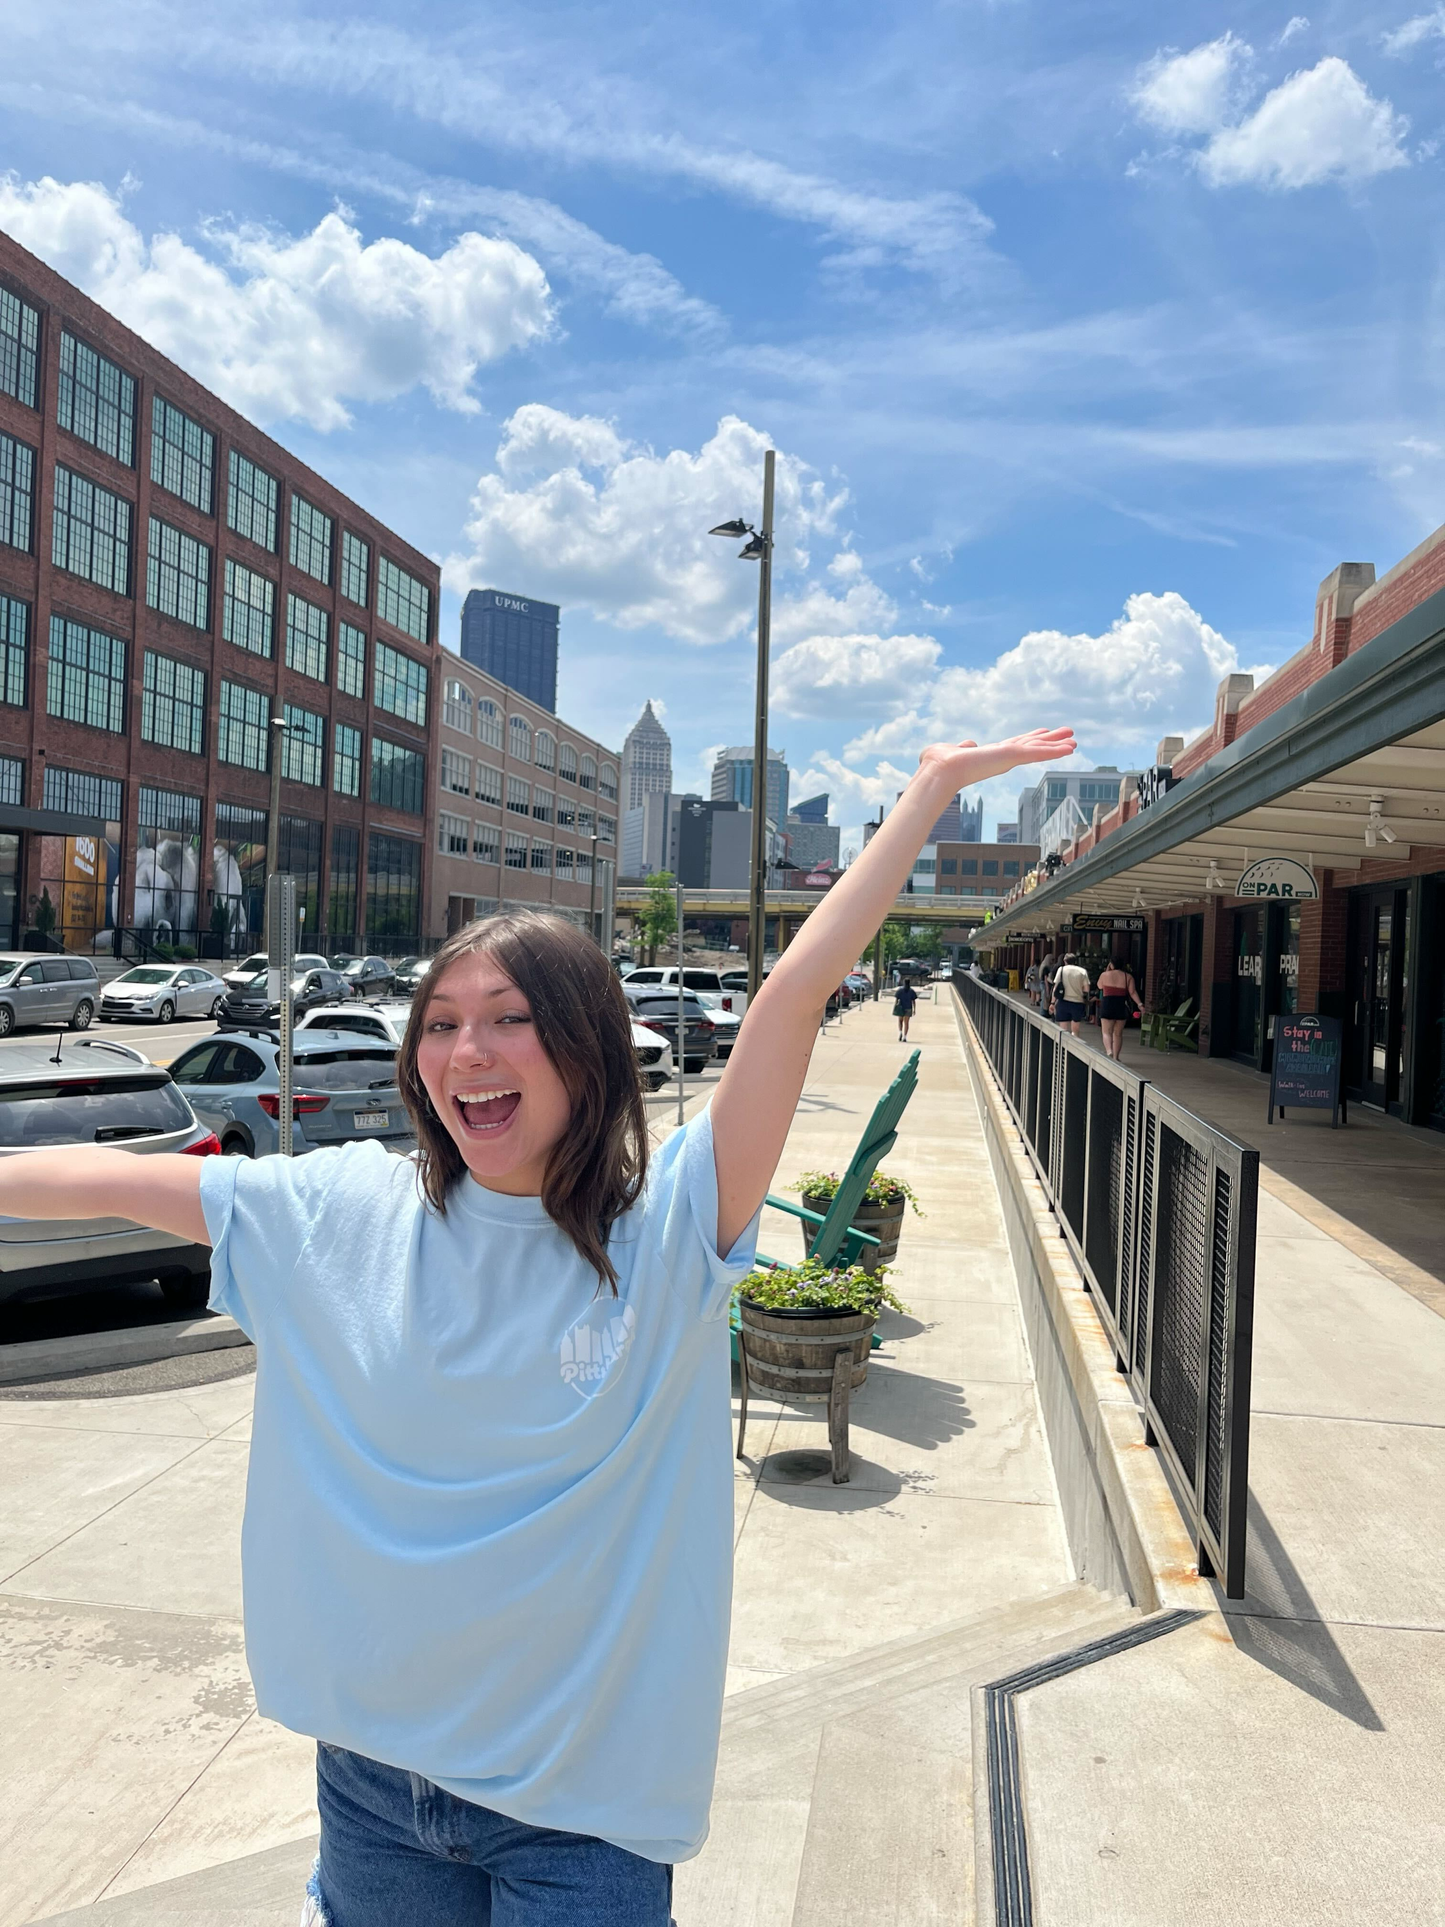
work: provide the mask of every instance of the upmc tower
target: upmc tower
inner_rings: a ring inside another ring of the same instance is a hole
[[[463,658],[551,713],[555,713],[560,606],[490,589],[469,591],[462,608],[460,650]]]

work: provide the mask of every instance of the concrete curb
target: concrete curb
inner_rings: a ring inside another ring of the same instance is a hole
[[[1050,1436],[1071,1543],[1082,1506],[1070,1507],[1068,1462],[1093,1485],[1132,1599],[1147,1614],[1175,1607],[1215,1615],[1220,1611],[1213,1586],[1199,1575],[1195,1552],[1157,1454],[1144,1443],[1143,1420],[1115,1366],[1113,1352],[965,1012],[955,998],[955,1014],[983,1119],[995,1174],[1003,1193],[1016,1270],[1032,1272],[1084,1436],[1073,1441]],[[1075,1544],[1076,1564],[1097,1584],[1108,1585],[1106,1574],[1088,1574],[1089,1557]]]
[[[251,1342],[233,1319],[222,1315],[209,1316],[139,1327],[20,1343],[0,1348],[0,1384],[16,1384],[97,1372],[194,1353],[245,1345]]]

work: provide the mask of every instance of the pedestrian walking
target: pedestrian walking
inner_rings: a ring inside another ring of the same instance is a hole
[[[400,1158],[374,1142],[253,1160],[68,1147],[0,1158],[0,1215],[33,1219],[124,1218],[211,1248],[211,1308],[232,1315],[256,1346],[258,1380],[242,1542],[246,1650],[260,1713],[316,1740],[321,1843],[303,1918],[319,1927],[442,1927],[504,1919],[512,1927],[666,1927],[674,1863],[698,1852],[705,1838],[724,1696],[733,1524],[727,1369],[730,1299],[754,1261],[759,1214],[794,1116],[828,994],[894,908],[935,821],[959,790],[1075,751],[1071,731],[1052,729],[989,746],[932,746],[884,825],[780,956],[754,1001],[709,1105],[652,1151],[624,991],[604,954],[574,925],[537,911],[506,912],[466,925],[440,947],[415,996],[395,1069],[418,1149]]]
[[[1055,954],[1051,947],[1040,962],[1038,968],[1040,1007],[1043,1015],[1049,1016],[1051,1008],[1053,981],[1057,965]]]
[[[1129,1016],[1139,1008],[1141,1001],[1132,973],[1119,963],[1111,961],[1099,975],[1096,986],[1099,996],[1099,1015],[1105,1053],[1116,1061],[1121,1061],[1124,1032]]]
[[[1024,986],[1027,997],[1031,1006],[1037,1007],[1039,1000],[1039,968],[1037,963],[1031,960],[1025,973]]]
[[[910,1021],[917,1003],[917,994],[911,983],[905,979],[898,989],[893,1006],[893,1015],[899,1024],[898,1042],[907,1042]]]
[[[1079,1036],[1079,1026],[1085,1019],[1090,988],[1088,974],[1080,964],[1075,953],[1066,953],[1056,977],[1054,1003],[1056,1021],[1061,1025],[1067,1024],[1071,1035],[1075,1037]]]

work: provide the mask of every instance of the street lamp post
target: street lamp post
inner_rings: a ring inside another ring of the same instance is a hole
[[[596,923],[596,896],[598,849],[599,836],[595,831],[590,838],[589,899],[589,932],[602,948],[610,954],[610,945],[601,945]]]
[[[284,719],[284,714],[280,717],[272,717],[270,723],[271,736],[270,803],[268,822],[266,861],[266,884],[264,903],[263,947],[270,953],[272,933],[272,893],[269,880],[277,874],[279,865],[279,826],[281,782],[284,740],[294,729]]]
[[[748,535],[750,539],[739,553],[740,558],[760,563],[755,694],[755,734],[752,791],[752,840],[748,950],[748,999],[750,1005],[762,984],[765,943],[765,912],[767,872],[768,706],[771,582],[776,451],[765,451],[762,525],[758,530],[738,519],[717,526],[709,533],[732,538]]]

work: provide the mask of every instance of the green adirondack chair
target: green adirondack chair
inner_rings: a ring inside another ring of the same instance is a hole
[[[816,1231],[810,1255],[826,1262],[835,1259],[845,1266],[856,1262],[864,1247],[879,1244],[876,1236],[851,1224],[852,1214],[859,1208],[877,1167],[896,1144],[899,1122],[917,1086],[919,1050],[913,1051],[878,1103],[825,1215],[773,1194],[767,1194],[766,1203],[812,1225]],[[738,1311],[733,1307],[733,1359],[738,1359],[736,1331]],[[781,1262],[758,1253],[757,1264],[772,1268]]]
[[[1192,999],[1185,999],[1172,1014],[1166,1011],[1157,1011],[1147,1015],[1141,1021],[1141,1039],[1152,1048],[1166,1048],[1163,1040],[1165,1029],[1171,1025],[1181,1023],[1186,1019],[1192,1007]]]
[[[1196,1012],[1192,1017],[1187,1015],[1189,1003],[1172,1017],[1166,1017],[1156,1033],[1156,1045],[1167,1052],[1174,1045],[1190,1051],[1198,1051],[1198,1028],[1201,1015]]]

